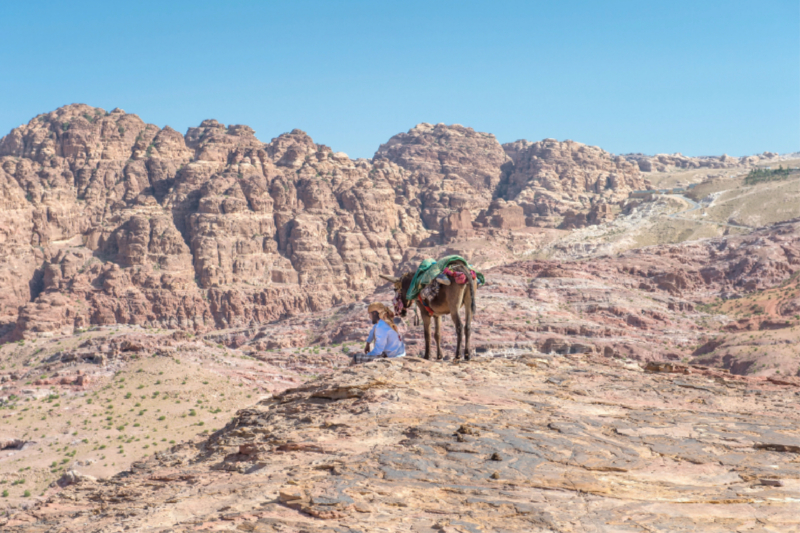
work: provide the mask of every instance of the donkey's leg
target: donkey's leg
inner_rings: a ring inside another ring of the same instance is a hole
[[[427,312],[423,311],[421,313],[423,325],[425,346],[424,359],[430,360],[431,336],[430,327],[431,317]]]
[[[434,316],[434,323],[435,329],[434,338],[436,343],[437,355],[437,360],[441,360],[443,358],[441,346],[441,316]]]
[[[461,350],[463,339],[463,328],[459,313],[459,310],[462,305],[465,298],[466,286],[460,285],[452,285],[448,287],[447,299],[451,317],[455,327],[457,339],[455,361],[460,360],[461,356]]]
[[[469,361],[471,357],[470,342],[470,331],[472,316],[471,297],[475,297],[468,292],[465,296],[465,310],[464,333],[465,340],[464,355],[464,360]]]
[[[465,342],[464,355],[464,359],[468,361],[471,359],[470,340],[470,327],[471,317],[469,317],[465,320],[464,331]]]
[[[455,326],[457,339],[455,360],[458,361],[461,357],[461,351],[463,332],[462,322],[461,321],[457,307],[455,310],[451,312],[451,317]]]

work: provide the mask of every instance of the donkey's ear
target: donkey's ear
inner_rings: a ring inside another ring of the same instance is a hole
[[[397,283],[399,280],[399,278],[392,276],[383,274],[379,274],[379,277],[383,279],[392,283]]]

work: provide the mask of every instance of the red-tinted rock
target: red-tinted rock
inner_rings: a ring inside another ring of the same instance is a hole
[[[638,166],[619,156],[614,156],[598,148],[571,141],[559,142],[553,139],[536,142],[520,141],[503,145],[513,162],[505,193],[506,198],[513,199],[525,209],[525,214],[546,216],[563,213],[570,209],[577,211],[588,210],[593,202],[609,203],[624,199],[631,190],[640,189],[644,186]]]
[[[373,160],[354,160],[314,141],[298,129],[263,143],[250,127],[205,120],[182,136],[173,129],[157,127],[117,108],[110,112],[76,103],[39,116],[0,139],[0,318],[0,336],[13,329],[12,338],[69,331],[77,327],[120,323],[197,330],[246,326],[356,300],[382,283],[378,275],[428,255],[427,246],[475,240],[510,239],[509,232],[529,225],[550,226],[569,206],[587,210],[595,197],[614,200],[637,181],[633,164],[577,143],[514,143],[504,149],[492,135],[460,126],[421,124],[381,145]]]

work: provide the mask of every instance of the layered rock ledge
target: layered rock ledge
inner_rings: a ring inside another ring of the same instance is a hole
[[[145,531],[494,531],[708,531],[759,530],[790,531],[800,527],[800,449],[795,387],[708,371],[689,374],[650,372],[603,357],[581,356],[526,356],[511,360],[482,358],[469,364],[443,364],[411,358],[339,370],[317,381],[285,391],[242,411],[224,428],[207,439],[172,448],[98,483],[80,483],[50,494],[39,504],[0,520],[3,531],[111,532],[125,529]]]

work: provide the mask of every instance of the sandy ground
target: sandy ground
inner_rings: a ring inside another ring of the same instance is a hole
[[[260,398],[315,377],[333,366],[325,356],[320,358],[321,370],[311,367],[304,369],[290,368],[292,359],[301,356],[301,348],[272,354],[289,364],[275,365],[258,359],[242,351],[200,340],[183,344],[170,356],[154,355],[146,351],[112,361],[104,366],[87,363],[67,366],[48,362],[52,356],[92,338],[101,340],[127,334],[145,335],[139,328],[121,327],[75,336],[0,346],[0,372],[13,372],[20,376],[19,380],[5,384],[1,395],[7,399],[0,406],[0,438],[19,439],[26,442],[23,449],[0,450],[0,494],[7,493],[0,506],[20,501],[27,494],[38,495],[70,469],[79,469],[81,473],[102,478],[128,468],[132,462],[175,444],[201,437],[224,426],[239,409],[255,402]],[[48,382],[73,379],[81,372],[89,384],[80,386]],[[167,340],[170,332],[147,334],[157,342],[160,336]]]

